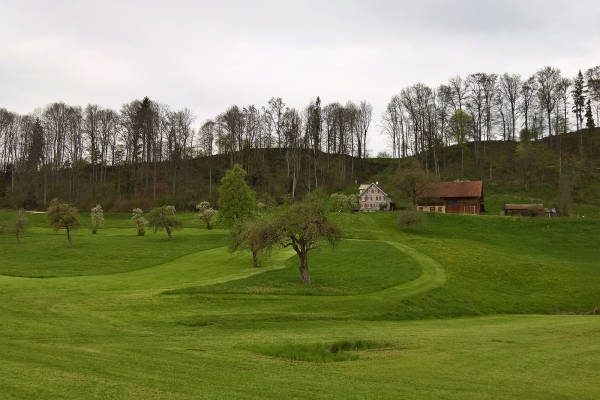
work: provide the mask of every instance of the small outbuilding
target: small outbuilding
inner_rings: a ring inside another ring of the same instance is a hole
[[[543,204],[505,204],[504,209],[504,215],[509,216],[544,216],[545,212]]]
[[[476,215],[485,212],[482,181],[471,181],[467,182],[433,182],[428,184],[417,202],[418,210],[425,212],[434,212],[460,214],[471,214]]]
[[[359,190],[359,211],[390,211],[392,204],[392,198],[384,191],[379,187],[378,183],[364,184],[360,185]]]

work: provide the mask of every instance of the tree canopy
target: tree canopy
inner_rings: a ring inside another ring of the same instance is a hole
[[[304,284],[310,284],[311,280],[308,268],[308,253],[318,247],[322,239],[326,239],[331,245],[335,245],[340,239],[341,233],[338,227],[327,220],[325,203],[320,199],[310,198],[302,202],[293,204],[284,214],[274,221],[271,228],[276,234],[277,239],[280,244],[285,247],[291,246],[296,252],[300,259],[300,263],[299,270]]]
[[[69,247],[72,247],[72,242],[70,234],[71,230],[75,230],[79,228],[80,224],[78,218],[78,212],[77,208],[66,203],[59,203],[59,198],[54,198],[47,210],[47,219],[50,226],[55,232],[61,229],[66,229]]]
[[[156,207],[151,210],[148,215],[148,226],[153,229],[155,233],[160,230],[165,229],[168,235],[169,240],[173,241],[172,235],[172,231],[182,228],[182,223],[174,217],[176,211],[174,206],[166,206]]]
[[[227,171],[221,182],[221,186],[219,190],[220,197],[218,201],[219,211],[219,218],[226,226],[230,226],[237,222],[242,222],[253,218],[256,214],[258,209],[256,198],[256,194],[248,185],[245,180],[246,172],[239,164],[235,164],[233,168]]]
[[[12,225],[11,230],[15,235],[18,243],[20,243],[19,235],[27,230],[29,226],[29,220],[25,214],[23,209],[20,209],[14,219]]]

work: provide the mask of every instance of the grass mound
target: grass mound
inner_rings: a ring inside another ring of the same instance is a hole
[[[324,246],[322,250],[309,256],[309,268],[313,284],[302,285],[298,268],[298,256],[290,257],[285,264],[286,268],[268,271],[246,278],[208,286],[184,288],[170,291],[165,294],[224,293],[319,295],[350,295],[370,293],[417,279],[421,274],[421,268],[412,258],[387,243],[376,241],[367,241],[345,240],[334,250]],[[248,268],[252,267],[251,257],[248,253]]]
[[[252,346],[248,348],[253,352],[276,358],[282,358],[288,360],[318,363],[353,361],[358,359],[359,355],[351,352],[391,347],[391,345],[387,343],[363,340],[345,340],[327,344],[320,343],[303,345],[293,344]]]

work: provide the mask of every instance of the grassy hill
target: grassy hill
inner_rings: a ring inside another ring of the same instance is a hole
[[[106,214],[106,227],[91,235],[87,215],[82,215],[83,227],[73,235],[74,248],[68,248],[64,232],[53,232],[45,226],[44,214],[31,214],[32,227],[18,245],[13,236],[0,235],[0,392],[3,398],[138,398],[174,399],[209,398],[555,398],[593,398],[600,389],[600,346],[597,339],[600,317],[588,313],[600,304],[600,250],[597,218],[541,219],[488,216],[429,215],[427,226],[409,233],[394,226],[395,213],[333,213],[329,216],[343,229],[344,239],[336,250],[325,246],[308,260],[314,285],[302,286],[294,252],[282,249],[262,258],[260,268],[253,268],[250,253],[229,254],[225,248],[226,230],[206,230],[188,214],[179,215],[185,226],[170,243],[165,232],[138,237],[128,223],[129,214]],[[0,225],[6,225],[15,212],[0,212]]]

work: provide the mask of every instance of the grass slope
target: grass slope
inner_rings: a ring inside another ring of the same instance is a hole
[[[410,233],[396,229],[393,214],[334,214],[330,216],[344,229],[345,237],[337,251],[325,247],[308,261],[317,289],[307,289],[301,285],[295,255],[289,250],[274,252],[261,268],[252,268],[250,254],[229,254],[224,247],[225,231],[199,229],[186,214],[187,228],[168,241],[165,233],[138,238],[124,216],[106,214],[108,227],[95,237],[81,228],[69,250],[65,238],[44,227],[43,217],[33,217],[32,228],[19,246],[11,236],[0,237],[0,268],[5,268],[4,255],[10,252],[21,277],[0,275],[0,392],[3,398],[153,398],[157,399],[248,398],[595,398],[600,389],[600,318],[592,315],[546,315],[558,311],[584,312],[600,305],[600,275],[597,221],[589,220],[545,220],[491,217],[430,216],[427,227]],[[296,352],[315,354],[335,342],[384,343],[389,346],[356,350],[343,362],[290,361],[284,355]],[[62,270],[50,266],[45,276],[63,274],[51,279],[27,278],[23,276],[43,276],[45,257],[54,257],[63,263]],[[56,236],[64,240],[63,247],[44,248]],[[255,289],[280,285],[275,294]],[[94,257],[102,257],[105,268],[94,267]],[[340,289],[338,273],[344,273],[345,285]],[[94,239],[107,240],[103,246],[94,247]],[[73,261],[78,253],[89,266]],[[385,263],[364,264],[379,257]],[[133,255],[130,261],[122,262],[125,253]],[[478,318],[438,318],[486,315]],[[10,219],[12,213],[0,213],[1,218]]]

